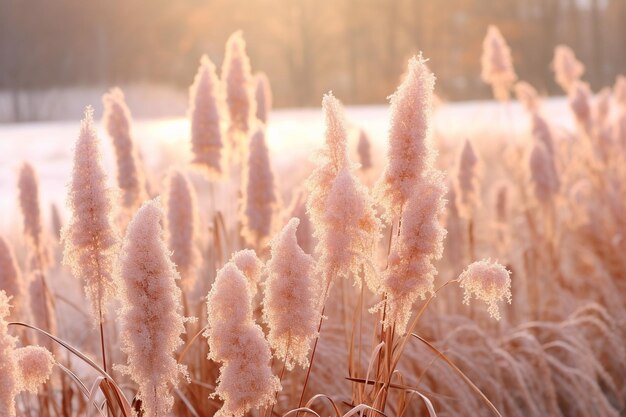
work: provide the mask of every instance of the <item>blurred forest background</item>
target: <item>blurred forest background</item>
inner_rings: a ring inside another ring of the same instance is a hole
[[[113,85],[134,85],[165,86],[184,94],[191,83],[202,54],[206,52],[217,65],[221,65],[224,43],[231,32],[243,29],[254,71],[263,70],[270,77],[276,107],[318,105],[324,92],[332,90],[348,104],[381,103],[395,89],[408,57],[422,49],[437,77],[437,94],[447,100],[490,97],[490,88],[480,80],[481,43],[489,24],[497,24],[512,48],[519,78],[530,82],[545,94],[558,93],[550,68],[554,46],[561,43],[569,45],[587,66],[585,78],[593,88],[612,84],[617,74],[626,72],[626,0],[175,0],[0,0],[0,87],[6,107],[4,120],[37,120],[36,100],[28,100],[29,94],[52,89],[95,87],[103,90]]]

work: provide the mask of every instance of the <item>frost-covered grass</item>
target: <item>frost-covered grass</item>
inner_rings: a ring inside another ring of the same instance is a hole
[[[171,106],[176,117],[149,119],[131,117],[130,97],[114,87],[104,97],[104,117],[86,106],[83,121],[0,126],[0,374],[0,416],[106,415],[114,417],[163,416],[269,417],[274,415],[391,416],[621,416],[626,405],[626,316],[624,275],[626,175],[626,80],[598,98],[580,81],[581,67],[571,54],[559,65],[570,98],[539,99],[529,84],[518,98],[525,106],[508,99],[515,77],[508,45],[492,27],[483,54],[484,78],[503,101],[433,105],[433,76],[421,56],[413,58],[389,105],[344,108],[332,93],[324,95],[321,108],[270,111],[270,90],[261,83],[262,94],[251,94],[253,76],[240,32],[230,38],[220,80],[208,57],[203,57],[191,91],[189,115]],[[61,222],[51,222],[51,203],[61,207]]]

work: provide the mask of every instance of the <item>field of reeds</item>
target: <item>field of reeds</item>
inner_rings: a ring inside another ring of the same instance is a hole
[[[266,132],[273,122],[270,81],[261,73],[253,73],[241,32],[230,37],[220,75],[211,58],[203,56],[191,87],[185,140],[173,141],[155,164],[147,164],[157,146],[137,139],[123,91],[115,87],[103,96],[102,136],[89,103],[74,138],[72,166],[65,194],[53,198],[66,204],[50,208],[41,204],[40,157],[21,162],[14,178],[18,195],[3,195],[3,207],[13,200],[21,213],[2,222],[20,226],[0,231],[0,417],[329,416],[419,416],[626,417],[626,77],[595,95],[584,81],[584,67],[567,46],[556,47],[553,68],[576,124],[568,127],[545,111],[545,99],[515,73],[509,48],[496,27],[490,27],[483,45],[482,78],[494,88],[493,125],[479,134],[466,125],[453,138],[433,128],[433,119],[447,105],[436,98],[436,78],[421,55],[411,58],[389,105],[385,138],[376,138],[346,117],[340,98],[328,93],[322,98],[323,144],[313,155],[295,151],[276,164]],[[528,129],[518,129],[510,106],[522,104]],[[104,150],[113,148],[115,170],[103,159]]]

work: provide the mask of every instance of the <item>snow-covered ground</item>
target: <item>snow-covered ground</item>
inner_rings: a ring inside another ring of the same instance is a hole
[[[65,188],[70,176],[72,164],[72,150],[79,128],[79,120],[68,122],[54,122],[23,124],[0,124],[0,232],[17,232],[20,226],[18,222],[16,182],[18,169],[22,161],[30,161],[40,174],[42,209],[45,219],[49,216],[49,205],[53,202],[63,207],[65,197]],[[527,117],[517,103],[505,104],[493,102],[465,102],[442,105],[435,114],[435,131],[446,140],[473,138],[478,139],[487,132],[499,131],[506,135],[521,137],[528,127]],[[268,141],[276,171],[280,175],[297,160],[307,161],[322,144],[324,127],[321,108],[273,111],[268,126]],[[189,159],[188,120],[182,117],[169,119],[136,120],[133,125],[133,133],[138,141],[148,167],[158,169],[172,163],[183,163]],[[379,153],[384,150],[388,125],[388,106],[362,106],[347,108],[347,117],[353,125],[364,128],[372,139],[374,151]],[[544,111],[553,123],[569,128],[574,124],[565,101],[561,98],[545,100]],[[100,123],[98,124],[105,164],[113,179],[115,171],[111,145]]]

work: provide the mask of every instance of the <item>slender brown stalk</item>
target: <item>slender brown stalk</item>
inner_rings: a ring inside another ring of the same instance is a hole
[[[406,333],[403,337],[399,339],[396,345],[392,350],[393,354],[392,369],[395,369],[405,347],[408,340],[418,323],[421,317],[430,303],[435,297],[438,292],[452,283],[457,282],[459,279],[451,279],[443,284],[434,291],[430,296],[424,303],[418,312],[408,328]],[[391,378],[391,375],[388,376]]]
[[[317,347],[324,317],[326,306],[325,301],[322,309],[319,323],[317,331],[318,335],[315,339],[314,345],[312,351],[307,372],[301,393],[298,405],[298,408],[301,408],[303,403],[305,393],[314,361]],[[326,299],[330,285],[328,282],[324,295],[324,299]]]
[[[102,356],[103,368],[107,373],[107,365],[105,347],[105,342],[103,323],[103,317],[101,307],[99,310],[99,315],[100,317],[99,322],[100,336],[101,348]]]
[[[104,337],[103,318],[102,309],[100,305],[99,306],[99,322],[100,336],[100,340],[102,356],[103,370],[104,368],[105,373],[108,373],[107,366],[105,346]],[[108,417],[109,413],[109,407],[107,407],[106,410],[106,414]]]
[[[387,306],[387,301],[386,303],[387,298],[386,294],[383,294],[382,297],[383,308],[382,309],[382,317],[380,321],[380,337],[379,341],[381,342],[385,340],[385,334],[386,332],[384,324],[386,318]],[[380,369],[382,358],[382,348],[378,353],[376,373],[377,376],[380,375]],[[376,382],[373,386],[373,393],[376,389],[377,385]]]
[[[357,370],[360,370],[360,364],[362,352],[362,346],[363,342],[362,341],[363,319],[363,315],[364,293],[365,289],[363,283],[361,286],[361,291],[359,301],[359,346],[358,355]],[[358,371],[357,374],[358,376]]]

